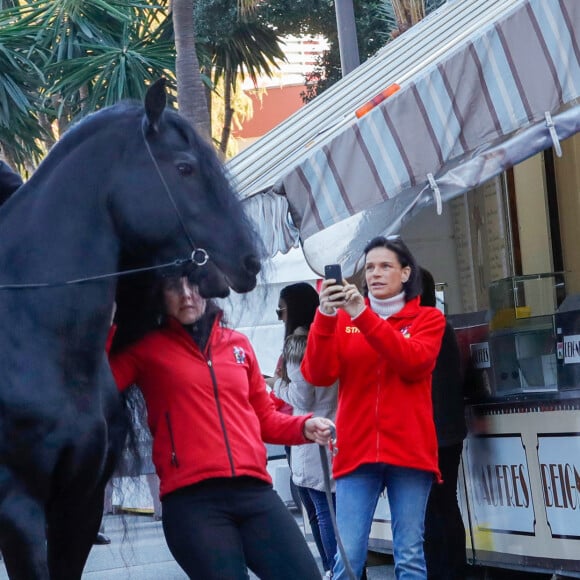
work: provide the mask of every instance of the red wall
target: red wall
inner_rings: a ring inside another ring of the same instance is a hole
[[[289,85],[281,87],[270,87],[262,91],[260,97],[258,92],[254,91],[248,91],[247,93],[253,101],[253,107],[254,113],[252,118],[244,122],[241,130],[237,130],[233,132],[234,137],[238,138],[249,139],[260,137],[280,123],[304,105],[299,94],[305,90],[304,85]]]

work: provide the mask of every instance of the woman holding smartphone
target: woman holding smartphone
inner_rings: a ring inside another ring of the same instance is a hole
[[[333,461],[333,474],[336,481],[337,524],[347,557],[356,576],[360,577],[366,559],[370,529],[379,496],[386,487],[391,512],[395,572],[397,579],[425,579],[427,575],[423,547],[425,510],[432,482],[440,479],[437,458],[437,444],[431,400],[431,376],[440,347],[445,325],[443,314],[435,308],[420,306],[421,274],[413,256],[401,239],[379,237],[370,241],[365,250],[365,279],[367,298],[355,286],[342,280],[327,279],[322,284],[319,310],[311,327],[301,370],[306,380],[317,385],[330,385],[339,380],[338,408],[336,419],[338,452]],[[335,580],[347,579],[344,561],[338,552],[333,571]]]

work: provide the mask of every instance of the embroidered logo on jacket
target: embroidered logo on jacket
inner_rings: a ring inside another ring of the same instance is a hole
[[[236,363],[240,364],[244,364],[246,360],[246,354],[243,348],[238,346],[234,346],[233,351]]]
[[[410,331],[409,333],[410,326],[406,326],[402,328],[401,327],[400,333],[406,338],[410,338]]]

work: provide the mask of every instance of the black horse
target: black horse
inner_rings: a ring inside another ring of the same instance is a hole
[[[122,103],[90,115],[68,131],[49,154],[30,180],[0,208],[0,506],[0,546],[11,579],[79,579],[101,520],[104,488],[124,444],[123,409],[105,356],[105,347],[118,279],[102,276],[128,266],[161,266],[193,255],[204,295],[224,295],[228,286],[241,293],[253,289],[260,268],[259,243],[213,151],[176,112],[167,109],[164,83],[160,80],[149,89],[144,104]]]

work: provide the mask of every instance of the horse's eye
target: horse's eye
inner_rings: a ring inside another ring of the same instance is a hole
[[[194,168],[192,164],[185,162],[181,162],[176,165],[178,172],[179,170],[180,175],[185,176],[191,175],[194,171]]]

